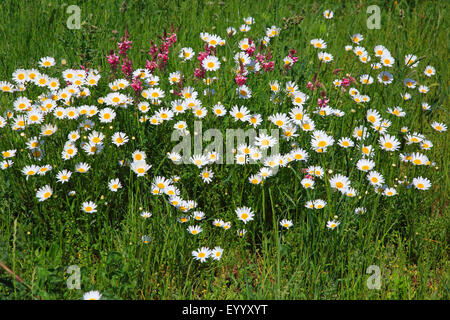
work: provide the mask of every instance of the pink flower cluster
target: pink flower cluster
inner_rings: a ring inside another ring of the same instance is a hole
[[[314,180],[314,177],[312,175],[308,174],[308,170],[306,168],[302,168],[302,173],[306,173],[305,174],[304,178],[312,180]]]
[[[250,38],[248,38],[248,42],[249,46],[245,51],[250,57],[253,56],[254,53],[256,48],[255,49],[255,44],[253,40]]]
[[[323,87],[322,83],[317,79],[317,74],[316,72],[313,76],[312,80],[308,82],[307,87],[309,89],[312,91],[313,91],[318,87]]]
[[[139,78],[141,77],[137,76],[133,81],[131,85],[137,97],[141,93],[143,89],[142,83]]]
[[[272,57],[270,51],[269,49],[266,55],[259,53],[256,56],[256,58],[265,72],[272,71],[274,70],[274,61],[271,61]]]
[[[350,86],[351,83],[355,83],[356,82],[355,79],[350,76],[346,77],[348,78],[344,77],[341,82],[341,87],[346,87]]]
[[[107,61],[109,64],[113,72],[117,69],[119,62],[119,56],[117,56],[113,50],[111,50],[109,55],[105,56],[107,57]]]
[[[293,66],[298,60],[298,57],[296,55],[296,50],[294,49],[290,49],[289,52],[288,57],[292,59],[292,63],[288,64],[285,64],[284,67],[286,70],[290,70]]]
[[[130,80],[133,72],[132,65],[132,61],[127,54],[128,50],[132,48],[131,46],[132,42],[128,40],[129,36],[128,32],[126,29],[125,34],[121,39],[121,42],[118,42],[119,52],[120,58],[112,49],[109,55],[107,55],[107,60],[110,66],[113,73],[117,70],[119,63],[121,56],[122,58],[122,64],[121,69],[124,75]]]
[[[164,34],[158,38],[162,41],[158,48],[157,44],[152,40],[151,41],[150,46],[148,54],[150,55],[151,59],[146,61],[146,69],[153,73],[157,68],[160,70],[165,70],[169,56],[169,52],[171,47],[175,44],[177,40],[177,36],[174,29],[172,24],[170,33],[168,33],[164,29]]]
[[[321,108],[326,107],[328,105],[329,101],[326,96],[326,92],[322,90],[321,95],[322,98],[319,98],[318,101],[318,106]]]

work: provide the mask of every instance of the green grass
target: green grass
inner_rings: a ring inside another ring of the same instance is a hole
[[[156,127],[138,121],[138,112],[132,107],[119,113],[111,128],[97,123],[96,128],[104,133],[109,144],[98,156],[89,157],[80,149],[77,158],[65,162],[59,157],[68,133],[79,125],[74,121],[56,122],[59,129],[43,147],[45,154],[42,164],[51,164],[54,168],[48,175],[26,179],[19,170],[30,162],[24,139],[7,127],[0,129],[0,150],[18,149],[13,168],[0,172],[0,260],[21,278],[22,283],[0,268],[0,299],[80,299],[85,291],[98,290],[108,299],[449,299],[448,249],[449,221],[448,132],[437,133],[429,125],[434,121],[448,123],[447,3],[436,1],[361,2],[295,1],[157,1],[75,1],[81,8],[82,29],[73,31],[66,27],[67,14],[65,1],[5,1],[0,4],[0,81],[9,80],[15,69],[36,67],[40,57],[53,56],[58,64],[47,72],[55,76],[67,68],[87,63],[102,73],[101,81],[84,104],[97,104],[95,98],[109,93],[107,83],[109,67],[105,57],[128,28],[134,46],[130,51],[134,67],[144,67],[150,42],[172,25],[179,26],[178,39],[171,51],[167,70],[179,70],[187,76],[185,83],[196,88],[204,105],[208,108],[220,101],[230,110],[235,104],[244,105],[265,118],[276,112],[288,112],[293,106],[288,102],[276,105],[269,101],[268,81],[276,79],[283,83],[293,79],[310,98],[305,106],[309,112],[315,108],[319,93],[306,91],[306,85],[318,68],[317,52],[308,42],[314,38],[324,38],[335,61],[319,70],[319,78],[326,87],[330,105],[347,112],[344,118],[313,116],[317,126],[335,137],[351,136],[354,126],[365,123],[366,109],[376,109],[393,123],[389,131],[404,141],[399,131],[403,125],[423,134],[435,144],[426,154],[436,165],[418,167],[400,162],[398,154],[375,150],[376,170],[382,172],[389,187],[421,175],[432,180],[432,189],[423,192],[398,186],[399,195],[389,198],[376,194],[355,166],[360,152],[333,145],[324,155],[308,150],[311,158],[307,164],[296,162],[278,172],[261,186],[250,185],[247,177],[257,171],[256,166],[213,165],[214,177],[212,184],[204,184],[199,177],[200,170],[191,165],[176,166],[164,156],[176,144],[170,140],[174,121]],[[396,59],[393,84],[385,87],[377,82],[365,87],[358,83],[358,89],[372,98],[368,105],[357,104],[334,88],[332,81],[349,73],[357,79],[370,68],[344,49],[353,33],[362,33],[365,39],[360,43],[372,54],[374,45],[384,44]],[[231,68],[238,41],[247,36],[258,40],[272,24],[282,28],[280,36],[269,44],[276,64],[275,72],[249,77],[248,84],[253,93],[252,99],[244,101],[237,97]],[[215,33],[227,39],[227,46],[218,48],[218,56],[227,58],[217,73],[216,94],[209,99],[201,95],[205,86],[192,78],[196,60],[183,64],[177,56],[182,47],[192,47],[197,54],[203,46],[199,32]],[[187,233],[187,224],[178,223],[179,212],[166,201],[167,197],[151,195],[151,181],[155,175],[182,177],[178,184],[183,198],[196,200],[208,219],[200,223],[205,230],[196,237]],[[127,168],[117,166],[117,160],[128,159],[135,149],[145,150],[153,167],[145,178],[139,178]],[[346,198],[328,188],[329,170],[349,176],[361,197]],[[326,174],[313,191],[301,187],[302,168],[310,165],[323,165]],[[225,248],[223,259],[202,264],[192,259],[191,252],[202,246]],[[73,174],[69,184],[56,184],[55,174],[62,168],[72,169],[78,161],[87,161],[92,165],[88,175]],[[399,94],[405,92],[402,80],[410,76],[431,89],[424,97],[412,90],[412,100],[402,101]],[[214,117],[210,109],[202,128],[226,129],[243,127],[227,116],[222,120]],[[374,4],[381,8],[381,29],[368,30],[366,8]],[[380,266],[381,290],[368,290],[366,269],[371,265]],[[70,264],[81,267],[81,290],[69,290],[66,284]],[[226,27],[239,27],[248,15],[257,21],[246,36],[239,32],[232,38],[226,38]],[[237,219],[234,210],[240,206],[250,206],[255,213],[255,220],[245,225]],[[292,47],[296,49],[299,60],[289,72],[283,73],[279,65]],[[109,143],[111,133],[122,131],[135,138],[119,149]],[[51,199],[38,203],[35,190],[48,183],[56,191]],[[422,59],[416,73],[404,67],[403,56],[411,52]],[[317,198],[329,202],[321,211],[305,209],[305,201]],[[15,95],[0,93],[0,114],[11,108]],[[98,203],[98,212],[90,216],[80,210],[81,203],[88,200]],[[396,118],[386,113],[386,108],[401,105],[407,113],[406,118]],[[116,194],[108,190],[107,181],[118,176],[124,187]],[[309,149],[309,135],[301,130],[295,142],[302,148]],[[231,230],[220,230],[210,223],[217,218],[232,222]],[[330,232],[325,226],[336,214],[342,225]],[[167,74],[158,73],[162,88],[170,98]],[[422,70],[427,64],[436,67],[436,76],[425,78]],[[279,222],[283,217],[295,223],[289,230],[280,230]],[[327,21],[321,14],[326,9],[332,9],[336,17]],[[186,121],[192,131],[194,118],[191,114],[176,118]],[[402,144],[402,153],[419,151],[417,146]],[[139,216],[142,210],[152,211],[153,216],[146,221]],[[40,134],[37,126],[26,130],[27,137]],[[236,230],[245,227],[248,231],[244,238],[236,237]],[[365,215],[354,215],[355,207],[367,207]],[[419,106],[424,100],[433,107],[425,113]],[[141,235],[151,235],[152,242],[146,245],[141,242]],[[32,87],[24,93],[35,98],[39,91]],[[282,141],[280,152],[290,151],[289,143]],[[378,135],[371,131],[370,139],[377,146]],[[336,75],[330,72],[337,67],[344,70]],[[284,18],[298,21],[295,25],[286,23]],[[76,196],[68,196],[69,190],[76,190]],[[263,127],[274,127],[264,120]]]

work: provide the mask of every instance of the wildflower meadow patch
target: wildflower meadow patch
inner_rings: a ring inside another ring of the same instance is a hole
[[[448,91],[445,17],[447,4],[429,1],[361,2],[297,1],[266,1],[256,7],[253,1],[100,1],[81,1],[73,3],[42,1],[5,1],[0,4],[0,186],[0,295],[1,299],[261,299],[448,299]]]

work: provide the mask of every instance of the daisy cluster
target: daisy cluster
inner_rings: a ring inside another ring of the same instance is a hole
[[[199,63],[192,76],[180,70],[170,70],[166,74],[151,66],[124,72],[123,78],[116,73],[113,79],[107,83],[97,70],[84,68],[51,72],[57,63],[53,57],[45,57],[40,60],[36,69],[19,69],[13,72],[11,81],[0,81],[0,91],[11,96],[11,103],[0,117],[3,141],[1,169],[8,171],[17,165],[25,183],[31,178],[38,184],[41,176],[52,175],[55,183],[38,186],[35,196],[38,202],[50,201],[55,192],[64,193],[63,184],[76,188],[71,182],[73,175],[89,175],[93,178],[92,159],[108,149],[126,148],[129,159],[116,158],[117,168],[128,167],[135,176],[150,183],[152,195],[165,197],[179,214],[177,218],[181,224],[193,220],[197,224],[186,227],[186,232],[195,237],[204,231],[200,221],[209,220],[196,201],[181,196],[182,190],[177,185],[180,177],[157,175],[151,155],[128,144],[136,139],[127,132],[116,130],[115,123],[126,114],[137,114],[140,123],[150,126],[166,126],[189,135],[188,119],[225,119],[242,128],[273,128],[281,131],[281,140],[267,133],[259,133],[252,142],[238,145],[234,155],[236,165],[256,164],[257,171],[248,176],[249,187],[262,186],[283,169],[299,163],[306,166],[298,171],[301,187],[308,191],[304,207],[310,210],[321,210],[327,206],[327,201],[311,196],[310,190],[324,188],[350,198],[356,197],[365,191],[365,184],[346,172],[359,172],[375,193],[388,197],[397,196],[401,185],[423,191],[431,188],[431,180],[422,176],[416,176],[410,181],[395,181],[382,172],[378,155],[391,158],[395,152],[403,165],[428,167],[434,164],[425,153],[433,147],[432,139],[424,134],[404,127],[396,131],[396,124],[415,108],[407,102],[415,94],[423,99],[419,108],[427,112],[432,109],[426,97],[430,89],[427,80],[437,72],[429,64],[414,74],[417,78],[394,79],[395,71],[399,66],[414,70],[420,68],[420,60],[414,54],[408,54],[402,59],[396,58],[383,44],[369,50],[362,46],[363,34],[351,35],[351,43],[341,49],[352,55],[356,62],[367,66],[367,73],[353,77],[349,74],[328,84],[321,83],[316,74],[308,84],[298,83],[292,78],[277,76],[277,71],[288,71],[298,59],[294,49],[280,61],[274,60],[269,50],[271,42],[280,36],[281,29],[275,26],[268,27],[258,39],[247,36],[256,20],[248,16],[238,29],[244,36],[236,41],[232,60],[228,61],[220,56],[220,49],[239,35],[235,27],[228,27],[224,36],[202,32],[200,37],[204,43],[197,56],[193,47],[184,47],[176,54],[182,65]],[[353,117],[354,110],[349,114],[328,98],[323,90],[316,106],[309,97],[326,87],[342,92],[348,103],[364,111],[364,117],[353,122],[349,134],[339,136],[325,125],[332,118]],[[399,105],[373,106],[366,87],[377,85],[374,76],[380,86],[389,86],[399,80],[406,91],[399,96],[388,101]],[[274,75],[265,87],[269,103],[280,107],[270,115],[250,103],[256,94],[252,89],[251,80],[268,73]],[[222,156],[213,151],[203,154],[195,154],[189,159],[191,164],[201,170],[199,175],[205,184],[214,182],[215,172],[213,168]],[[215,85],[223,72],[231,72],[235,78],[235,103],[209,102],[216,93]],[[353,159],[351,170],[336,173],[327,169],[321,155],[339,150]],[[333,64],[335,60],[333,55],[324,51],[328,47],[325,39],[315,38],[308,41],[318,53],[315,61],[318,66]],[[223,250],[219,245],[210,250],[207,246],[192,251],[193,257],[201,262],[221,259]],[[246,225],[259,216],[250,206],[233,207],[238,223]],[[81,211],[92,215],[102,209],[98,202],[88,199],[81,199]],[[124,177],[118,174],[108,179],[107,187],[112,194],[119,193]],[[232,223],[213,215],[213,226],[230,230]],[[170,151],[167,156],[175,165],[180,163],[183,155]],[[447,131],[445,123],[433,122],[430,127],[439,132]],[[286,230],[294,226],[292,220],[282,218],[278,223]],[[288,151],[267,156],[265,151],[276,146]],[[14,147],[12,141],[7,141],[12,135],[24,145],[26,150]],[[334,230],[340,223],[336,218],[327,222],[326,227]],[[93,97],[93,92],[103,92],[98,87],[107,87],[108,93]],[[333,19],[334,13],[328,9],[324,14],[325,19]],[[153,214],[144,210],[141,215],[145,220]],[[244,236],[247,231],[243,228],[236,231],[238,236]],[[146,235],[141,238],[144,243],[151,243],[151,238]],[[18,152],[27,154],[15,163]],[[49,163],[51,159],[59,164],[57,170]],[[366,208],[358,207],[355,213],[362,214]],[[109,59],[115,64],[118,60],[111,55]],[[51,144],[52,149],[42,147]]]

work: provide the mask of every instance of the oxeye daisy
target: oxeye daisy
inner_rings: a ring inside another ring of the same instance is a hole
[[[202,62],[202,65],[205,70],[210,71],[217,71],[220,67],[221,64],[218,58],[214,56],[210,55],[209,56],[205,58]]]
[[[27,178],[28,180],[28,177],[32,176],[37,174],[39,170],[39,167],[35,165],[28,165],[30,166],[25,166],[21,171]]]
[[[359,55],[359,60],[364,63],[366,63],[370,61],[371,61],[371,57],[366,53],[364,54],[360,56]]]
[[[261,115],[257,114],[251,114],[248,119],[247,121],[255,128],[259,126],[262,122],[262,118]]]
[[[406,111],[405,113],[402,108],[397,106],[397,107],[392,108],[388,108],[387,111],[389,113],[394,115],[398,117],[404,117],[406,115]]]
[[[179,99],[171,102],[172,111],[176,114],[180,114],[184,113],[187,108],[186,102],[183,100]]]
[[[332,19],[334,15],[334,12],[331,10],[328,9],[324,11],[323,14],[326,19]]]
[[[145,101],[141,102],[137,105],[138,110],[143,113],[147,113],[150,110],[149,103]]]
[[[383,71],[378,74],[377,78],[379,82],[384,84],[386,85],[392,83],[393,79],[393,75],[387,71]]]
[[[205,217],[205,213],[201,211],[194,211],[192,214],[192,218],[195,220],[200,221],[204,219]]]
[[[234,106],[230,112],[230,115],[233,116],[235,121],[239,121],[237,120],[244,121],[248,121],[250,113],[250,112],[247,108],[243,106],[239,107],[238,106]]]
[[[433,147],[433,143],[429,140],[425,140],[421,142],[420,148],[426,150],[431,149]]]
[[[381,186],[384,182],[384,178],[381,174],[376,171],[370,171],[367,177],[367,178],[372,185],[375,186]]]
[[[77,163],[75,166],[75,171],[79,172],[80,173],[85,173],[90,169],[90,165],[84,162],[80,162],[82,163]]]
[[[180,194],[180,193],[179,189],[174,186],[170,185],[168,186],[163,190],[165,194],[169,196],[170,197],[175,196]]]
[[[429,65],[429,66],[426,67],[424,71],[424,74],[428,77],[430,77],[434,75],[435,73],[435,68]]]
[[[343,138],[339,139],[338,143],[341,147],[345,148],[349,148],[354,146],[354,143],[350,138],[346,137],[341,137]]]
[[[353,52],[354,52],[356,56],[360,57],[364,55],[367,55],[367,52],[365,48],[360,46],[356,46],[353,50]]]
[[[429,90],[429,88],[428,87],[424,85],[420,85],[418,88],[418,90],[419,92],[424,94],[428,92]]]
[[[333,82],[333,83],[335,87],[336,88],[340,87],[342,85],[342,81],[338,79],[335,79]]]
[[[138,177],[141,177],[145,175],[146,173],[152,166],[147,164],[144,159],[139,161],[135,161],[131,163],[131,169],[136,173]]]
[[[235,211],[239,220],[243,221],[245,225],[249,221],[253,220],[254,214],[251,208],[249,207],[245,207],[245,206],[243,207],[238,207]]]
[[[81,210],[87,213],[93,213],[97,212],[96,207],[97,209],[97,205],[94,202],[90,201],[85,201],[87,202],[83,202],[81,206]]]
[[[143,211],[140,215],[142,218],[147,219],[151,217],[152,215],[152,213],[147,211]]]
[[[17,149],[16,151],[16,149],[12,149],[10,150],[6,150],[1,152],[2,156],[5,158],[11,158],[15,156],[16,154]]]
[[[416,81],[414,79],[406,78],[405,79],[403,82],[405,86],[411,89],[414,89],[416,86]]]
[[[37,190],[36,197],[37,197],[39,202],[40,202],[44,201],[51,197],[53,193],[53,189],[48,185],[46,185]]]
[[[156,116],[163,120],[163,121],[167,121],[172,119],[174,115],[174,114],[170,109],[162,108],[156,112]]]
[[[140,150],[137,150],[132,153],[132,157],[133,161],[139,161],[144,160],[146,159],[146,155],[145,152],[144,152]]]
[[[204,168],[202,172],[200,174],[201,179],[202,177],[203,182],[204,182],[208,184],[211,182],[214,175],[215,174],[211,171],[207,169],[209,168]]]
[[[116,113],[113,109],[109,108],[105,108],[101,110],[100,110],[99,114],[98,114],[100,122],[105,123],[111,123],[115,118],[116,117]]]
[[[203,263],[204,261],[205,263],[206,259],[210,257],[211,252],[209,248],[205,247],[201,247],[195,251],[192,251],[192,256],[193,254],[194,259],[199,260]]]
[[[339,227],[340,222],[333,220],[329,221],[328,220],[326,227],[332,230],[334,230],[338,225]]]
[[[220,247],[218,246],[216,247],[210,251],[210,257],[214,259],[212,260],[217,260],[217,261],[221,259],[223,254],[223,249]]]
[[[41,58],[39,62],[39,66],[46,68],[48,68],[55,65],[55,59],[52,57],[47,57],[49,56]]]
[[[375,56],[380,57],[382,57],[384,55],[389,54],[388,50],[383,46],[382,45],[378,45],[374,47],[374,50]]]
[[[117,132],[113,134],[111,138],[113,144],[114,144],[118,147],[123,145],[129,141],[129,139],[125,133],[121,132]]]
[[[427,190],[431,187],[431,183],[429,179],[421,177],[414,178],[412,182],[415,188],[419,190]]]
[[[52,166],[50,165],[44,165],[40,167],[38,173],[40,175],[45,175],[48,171],[52,170]]]
[[[25,83],[27,80],[27,70],[22,69],[18,69],[13,72],[12,77],[13,81],[20,84]]]
[[[388,188],[384,190],[383,195],[390,197],[395,195],[397,194],[397,190],[394,188]]]
[[[88,291],[90,292],[86,292],[83,296],[83,300],[100,300],[102,296],[102,294],[98,291]]]
[[[331,187],[345,193],[348,188],[350,187],[350,182],[349,178],[340,174],[337,174],[330,178],[329,182]]]
[[[327,203],[323,200],[321,199],[317,199],[313,201],[314,208],[317,209],[321,209],[325,207]]]
[[[297,92],[293,92],[291,96],[293,105],[300,107],[308,100],[309,96],[299,91],[295,91]]]
[[[365,39],[364,38],[361,34],[357,33],[358,34],[353,34],[351,37],[352,42],[356,44],[357,44],[361,41]]]
[[[306,189],[314,189],[315,181],[313,179],[307,178],[305,178],[301,180],[301,182],[302,186]]]
[[[178,218],[178,221],[181,223],[185,223],[189,221],[190,219],[190,217],[188,216],[182,216]],[[181,210],[184,211],[186,211],[186,209],[183,210],[183,206],[185,205],[181,204],[177,207]]]
[[[412,153],[411,155],[411,159],[410,161],[415,165],[426,165],[429,161],[429,160],[427,156],[420,153]]]
[[[114,179],[112,179],[108,182],[108,186],[109,190],[113,192],[117,192],[122,186],[118,178]]]
[[[202,226],[189,226],[187,229],[189,233],[191,233],[193,235],[197,235],[203,231],[204,230],[200,227]]]
[[[234,27],[228,27],[226,30],[228,37],[231,37],[236,34],[237,31],[236,30]]]
[[[330,54],[325,52],[319,52],[318,55],[319,60],[323,62],[328,63],[332,61],[333,59],[333,55]]]
[[[406,141],[407,139],[407,144],[418,143],[422,142],[424,140],[424,136],[423,135],[416,132],[412,133],[414,134],[409,134],[405,136]]]
[[[206,116],[208,111],[207,110],[205,107],[198,106],[194,108],[193,107],[192,112],[196,118],[202,119],[203,118]]]
[[[314,209],[314,202],[310,200],[305,203],[305,207],[309,209]]]
[[[281,113],[277,113],[268,117],[269,122],[270,121],[278,127],[280,128],[284,126],[289,125],[290,121],[289,117],[285,114]]]
[[[349,187],[348,189],[347,187],[346,193],[345,191],[346,196],[350,197],[354,197],[358,194],[357,193],[356,189],[355,189],[351,187]]]
[[[394,136],[392,136],[388,134],[384,135],[379,138],[379,143],[382,149],[386,151],[397,151],[399,148],[400,147],[400,143],[398,139]]]
[[[243,85],[236,88],[236,92],[239,94],[239,98],[246,99],[252,98],[251,97],[251,90],[245,85]]]
[[[376,70],[380,69],[382,68],[382,64],[380,63],[372,63],[371,65],[371,69]]]
[[[199,168],[200,168],[205,165],[209,162],[206,156],[204,155],[194,155],[190,158],[190,162],[194,164]]]
[[[151,241],[151,237],[147,235],[143,235],[141,238],[142,242],[145,244],[149,244]]]
[[[171,185],[171,181],[170,180],[165,178],[166,177],[159,176],[155,176],[153,180],[153,184],[157,186],[160,190],[164,190],[165,189]]]
[[[367,172],[373,169],[375,165],[375,162],[369,159],[359,159],[356,165],[357,169],[365,172]]]
[[[271,26],[271,27],[266,29],[266,36],[270,37],[268,38],[274,38],[272,37],[278,36],[281,30],[282,29],[275,26]]]
[[[381,56],[380,61],[383,65],[384,66],[388,67],[392,67],[395,61],[395,60],[390,54],[386,54],[386,55]]]
[[[64,170],[59,171],[56,177],[58,182],[63,183],[68,182],[72,174],[72,172],[64,169]]]
[[[443,123],[437,122],[433,122],[432,124],[431,122],[431,127],[435,130],[440,132],[444,132],[447,131],[447,126]]]
[[[246,229],[239,229],[241,230],[237,230],[237,235],[240,237],[244,237],[247,232]]]
[[[56,125],[48,124],[41,126],[41,135],[44,136],[50,136],[54,134],[57,130],[58,129]]]
[[[417,56],[411,54],[407,54],[409,55],[406,55],[404,61],[406,66],[411,67],[409,68],[414,68],[418,66],[419,62],[420,61],[415,61],[417,60]]]
[[[180,51],[179,57],[186,61],[192,59],[195,54],[195,53],[192,48],[184,47],[186,48],[182,48]]]
[[[14,163],[12,160],[5,160],[1,162],[0,163],[0,167],[2,170],[6,170],[6,169],[11,167]]]
[[[255,139],[255,146],[257,146],[261,149],[267,149],[272,147],[279,142],[278,141],[276,138],[263,133],[260,133]]]
[[[227,112],[223,105],[220,102],[213,107],[213,111],[214,113],[217,117],[221,117],[225,115],[226,115]]]
[[[168,78],[171,85],[172,84],[179,83],[179,82],[181,79],[181,72],[179,71],[174,72],[170,73]]]
[[[326,152],[326,149],[330,146],[334,144],[334,139],[333,137],[326,134],[321,134],[313,137],[311,141],[311,145],[313,149],[317,152]]]
[[[219,227],[223,227],[224,223],[225,223],[224,221],[219,219],[215,219],[212,223],[214,226]]]
[[[316,48],[321,49],[326,49],[327,47],[327,45],[323,39],[312,39],[310,42],[310,44]]]
[[[293,224],[291,220],[284,219],[280,221],[280,225],[285,228],[288,229],[291,227],[292,227]]]
[[[373,78],[369,75],[365,74],[360,77],[360,82],[363,84],[369,84],[373,83]]]

